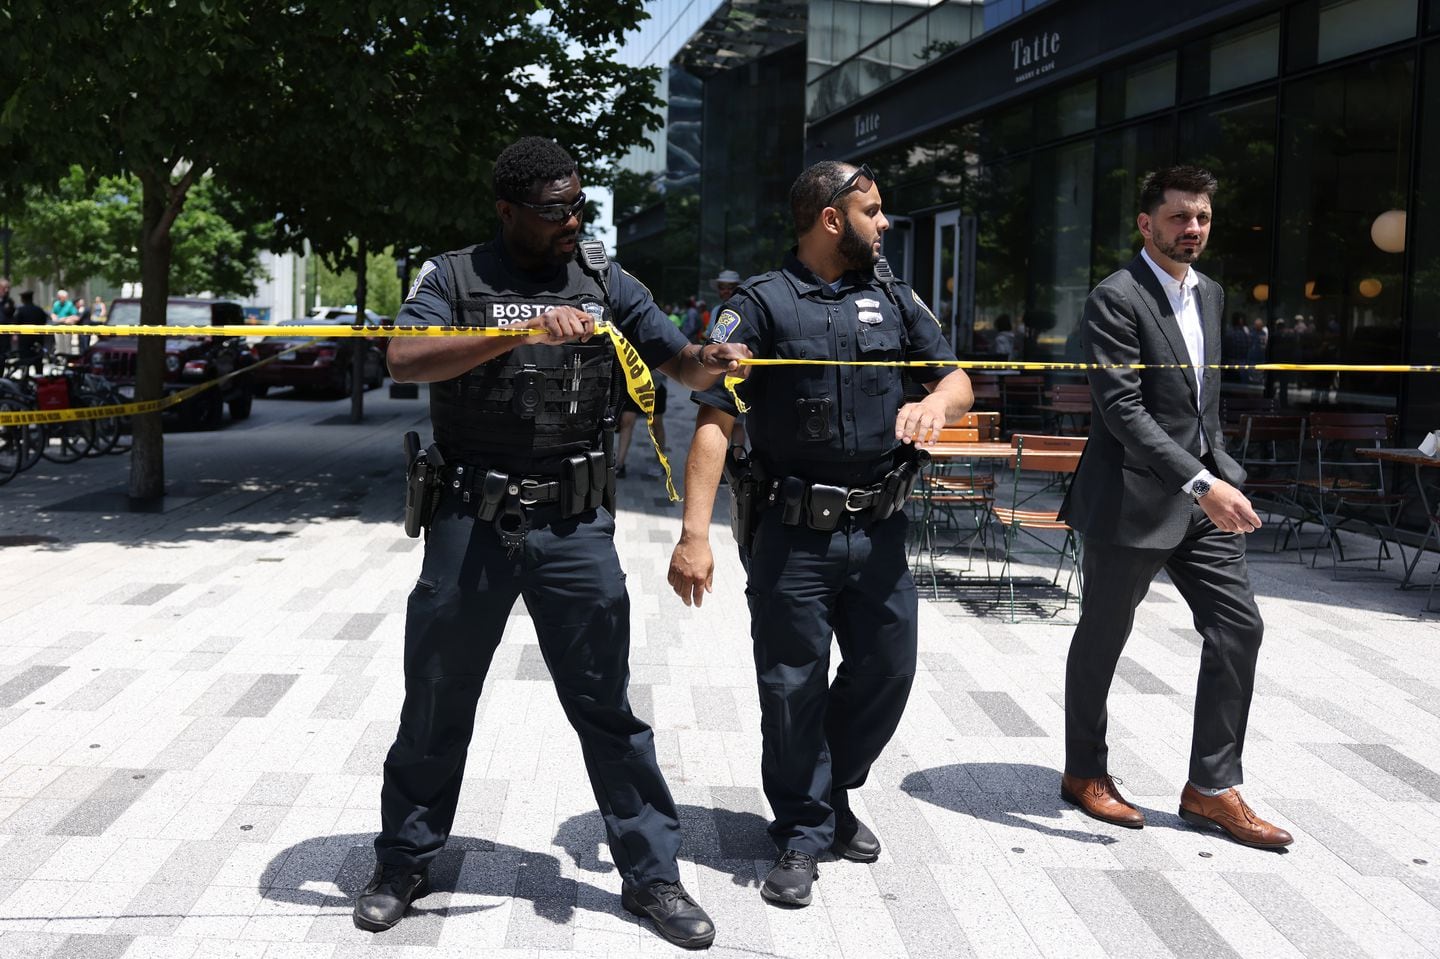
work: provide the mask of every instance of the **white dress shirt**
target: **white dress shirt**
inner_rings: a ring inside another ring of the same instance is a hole
[[[1196,384],[1196,414],[1203,415],[1204,360],[1205,356],[1203,325],[1199,310],[1198,277],[1193,269],[1188,268],[1183,279],[1177,280],[1154,261],[1143,247],[1140,254],[1155,275],[1166,295],[1183,336]],[[1214,478],[1207,469],[1203,469],[1184,486],[1185,492],[1192,492],[1194,482],[1202,478],[1212,482]],[[1200,435],[1202,456],[1209,450],[1209,442],[1202,424]]]

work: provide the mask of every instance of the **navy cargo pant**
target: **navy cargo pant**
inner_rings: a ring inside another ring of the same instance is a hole
[[[762,718],[762,783],[776,819],[768,829],[779,850],[792,849],[818,856],[834,843],[836,809],[848,810],[847,792],[864,784],[872,765],[895,732],[906,705],[916,666],[918,595],[905,558],[906,518],[901,512],[872,525],[847,516],[833,533],[782,525],[779,509],[763,513],[749,557],[747,593]],[[833,682],[828,679],[832,631],[843,658]]]
[[[675,805],[657,764],[651,728],[633,715],[628,702],[629,600],[613,541],[614,518],[602,508],[562,520],[554,506],[534,508],[524,546],[511,558],[490,523],[465,514],[448,491],[428,532],[421,575],[409,598],[404,661],[406,693],[397,736],[384,764],[381,832],[374,842],[379,862],[403,866],[422,865],[435,857],[448,838],[454,819],[479,695],[513,603],[522,596],[534,623],[542,653],[568,719],[579,735],[584,760],[618,870],[625,881],[643,886],[658,881],[678,882],[676,858],[681,839]]]

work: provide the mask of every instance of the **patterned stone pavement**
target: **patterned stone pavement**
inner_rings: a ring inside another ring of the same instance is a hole
[[[344,404],[279,396],[256,403],[253,419],[217,433],[167,436],[172,494],[161,514],[123,512],[124,456],[63,467],[46,463],[0,490],[0,950],[5,959],[138,959],[644,955],[676,951],[624,913],[575,740],[557,706],[523,608],[517,608],[482,701],[455,838],[437,865],[437,890],[395,930],[375,937],[352,928],[348,901],[369,873],[383,758],[399,711],[403,609],[421,552],[400,530],[399,434],[424,420],[423,404],[371,393],[364,425],[347,425]],[[1378,574],[1307,569],[1257,535],[1251,566],[1268,628],[1247,753],[1247,799],[1298,837],[1288,855],[1249,850],[1192,830],[1174,815],[1185,772],[1199,641],[1173,588],[1161,581],[1143,607],[1111,696],[1114,769],[1150,818],[1143,832],[1114,829],[1084,818],[1058,800],[1064,658],[1074,613],[1031,591],[1016,625],[994,607],[988,587],[948,585],[921,609],[921,668],[903,727],[855,804],[886,845],[878,864],[823,863],[814,907],[792,912],[764,905],[756,888],[770,858],[759,778],[759,731],[740,572],[725,529],[716,524],[717,590],[701,611],[683,607],[662,577],[678,524],[638,446],[623,490],[618,539],[634,607],[632,701],[656,727],[660,755],[686,821],[682,876],[719,924],[716,956],[1425,956],[1440,953],[1440,633],[1420,591],[1396,592],[1394,563]],[[688,404],[676,401],[669,422],[672,447],[689,435]]]

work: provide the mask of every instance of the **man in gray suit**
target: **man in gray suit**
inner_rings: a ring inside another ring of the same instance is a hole
[[[1066,755],[1061,797],[1097,819],[1137,829],[1144,825],[1144,814],[1121,796],[1107,769],[1106,702],[1114,671],[1133,624],[1134,611],[1162,568],[1189,605],[1203,640],[1188,781],[1180,796],[1180,816],[1199,827],[1217,828],[1238,842],[1262,848],[1283,848],[1293,840],[1288,832],[1260,819],[1233,788],[1242,781],[1241,758],[1263,625],[1248,579],[1243,535],[1261,524],[1240,486],[1245,473],[1225,451],[1218,415],[1220,376],[1206,365],[1220,362],[1224,294],[1221,286],[1190,267],[1203,251],[1210,229],[1216,178],[1196,167],[1176,167],[1149,175],[1142,188],[1138,227],[1144,238],[1142,254],[1097,286],[1087,300],[1081,323],[1086,362],[1097,364],[1157,364],[1161,367],[1097,369],[1088,373],[1094,408],[1090,438],[1060,516],[1084,536],[1082,614],[1069,650],[1066,683]]]

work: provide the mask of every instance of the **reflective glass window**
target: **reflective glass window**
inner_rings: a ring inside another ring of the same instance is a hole
[[[1124,117],[1128,119],[1175,105],[1176,88],[1176,57],[1173,52],[1129,67],[1124,74]]]
[[[1279,68],[1280,28],[1279,16],[1275,15],[1220,34],[1211,41],[1209,50],[1208,93],[1213,95],[1277,76]]]
[[[1320,0],[1317,42],[1317,62],[1324,62],[1414,36],[1417,19],[1417,0]]]

